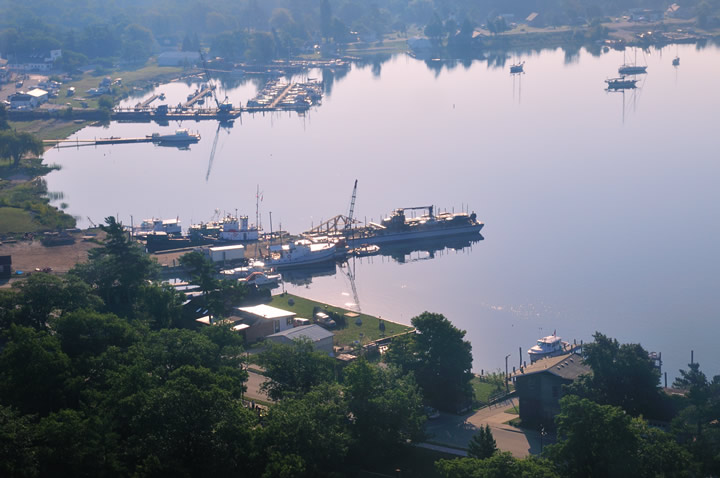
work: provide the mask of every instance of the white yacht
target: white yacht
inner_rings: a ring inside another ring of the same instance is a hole
[[[532,363],[544,358],[551,357],[567,353],[567,349],[569,348],[569,343],[561,340],[563,339],[554,333],[552,335],[544,337],[538,340],[536,345],[529,349],[527,352]]]

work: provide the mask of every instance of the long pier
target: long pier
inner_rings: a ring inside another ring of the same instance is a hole
[[[43,140],[43,144],[52,144],[59,148],[64,147],[73,147],[97,145],[122,144],[144,143],[153,142],[153,136],[144,136],[146,137],[134,138],[126,138],[114,137],[106,138],[84,139],[57,139]]]
[[[136,107],[141,108],[146,108],[154,101],[160,97],[160,95],[159,94],[155,94],[143,102],[137,104]]]
[[[208,86],[204,88],[189,100],[186,103],[182,104],[181,108],[186,109],[192,108],[197,102],[210,94],[214,90],[214,86]]]
[[[285,89],[281,92],[276,97],[271,103],[269,107],[269,108],[274,109],[275,109],[280,102],[281,102],[291,89],[294,85],[293,83],[289,83]]]

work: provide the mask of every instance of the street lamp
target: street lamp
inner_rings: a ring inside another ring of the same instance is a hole
[[[508,365],[508,359],[511,355],[509,354],[505,356],[506,376],[505,375],[506,385],[506,393],[509,393],[509,384]]]

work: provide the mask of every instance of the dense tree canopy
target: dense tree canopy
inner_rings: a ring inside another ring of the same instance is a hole
[[[473,395],[470,383],[472,362],[471,343],[463,339],[466,332],[456,328],[443,315],[426,312],[411,320],[418,333],[394,341],[386,357],[386,361],[397,366],[405,373],[412,372],[429,403],[442,410],[455,411],[466,408],[470,405]]]
[[[663,397],[660,392],[660,372],[646,350],[638,344],[620,344],[616,341],[596,331],[593,342],[583,347],[583,361],[592,368],[592,374],[584,376],[570,387],[567,392],[591,399],[602,404],[619,406],[632,415],[643,415],[647,417],[660,418],[663,414]]]

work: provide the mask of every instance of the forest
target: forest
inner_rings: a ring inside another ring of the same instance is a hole
[[[0,7],[0,55],[4,58],[23,58],[56,49],[64,50],[59,66],[69,71],[90,62],[110,66],[118,62],[133,63],[142,62],[158,51],[181,48],[197,50],[200,46],[210,48],[211,53],[234,60],[261,61],[298,55],[312,50],[314,45],[330,42],[339,44],[357,41],[378,41],[388,34],[422,33],[428,25],[439,23],[451,35],[463,25],[474,27],[485,26],[494,32],[499,19],[503,22],[511,16],[521,21],[534,12],[541,14],[547,26],[582,26],[611,17],[626,14],[630,8],[656,9],[663,13],[672,2],[665,0],[555,0],[544,2],[533,0],[501,1],[497,0],[378,0],[371,2],[356,0],[246,0],[239,1],[165,0],[111,2],[87,0],[81,2],[36,0],[25,1],[7,0]],[[710,27],[719,25],[720,0],[677,0],[685,16],[697,16],[698,22]]]

